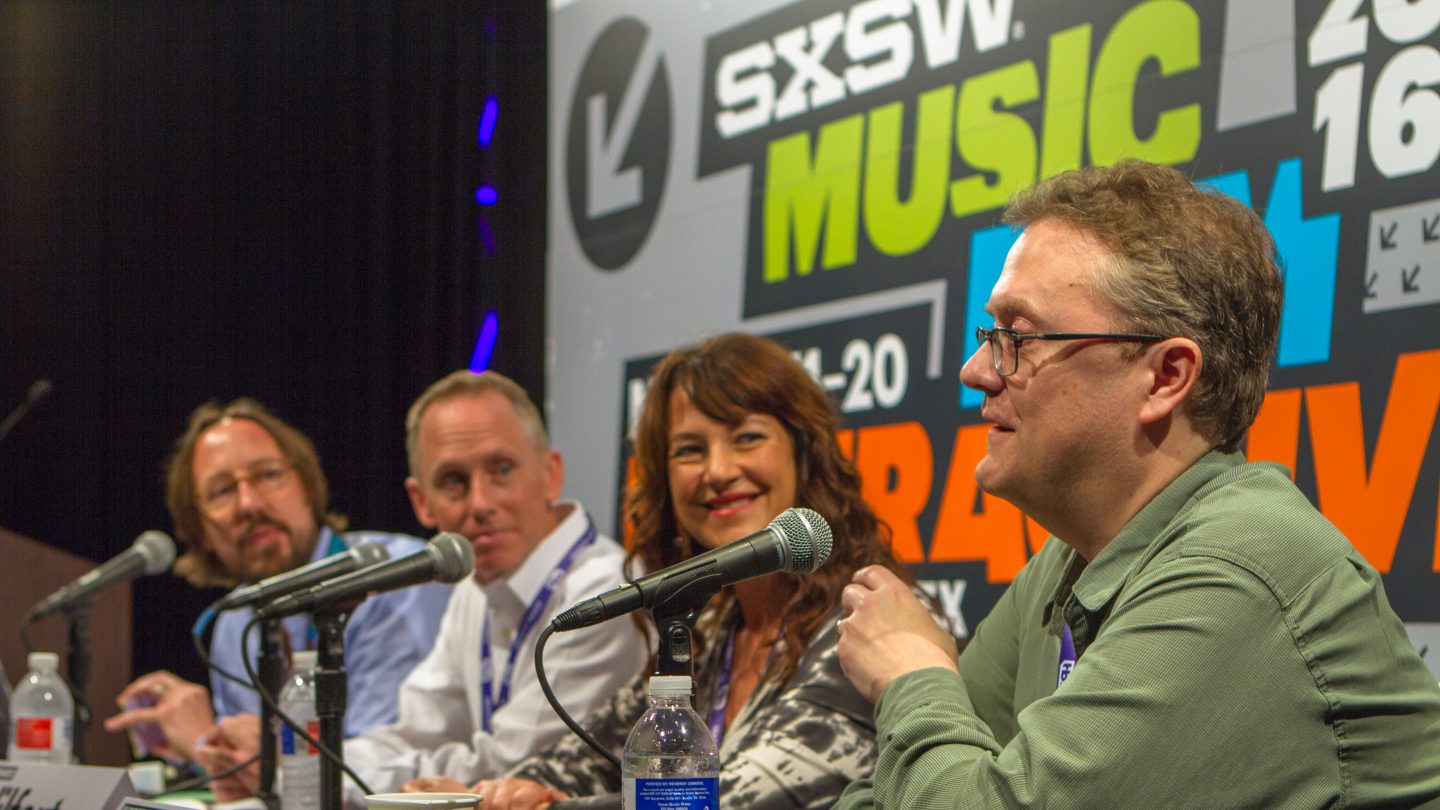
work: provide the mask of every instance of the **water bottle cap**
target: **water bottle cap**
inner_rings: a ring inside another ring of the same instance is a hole
[[[58,670],[59,657],[57,653],[51,652],[30,652],[27,658],[28,668],[33,671],[43,670],[52,672]]]
[[[688,697],[692,690],[692,677],[687,675],[675,676],[658,676],[650,676],[648,684],[649,695],[684,696]]]
[[[317,661],[317,651],[311,650],[300,650],[292,653],[291,657],[292,671],[296,673],[307,670],[312,670],[316,667]]]

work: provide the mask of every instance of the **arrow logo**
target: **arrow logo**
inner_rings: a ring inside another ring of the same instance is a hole
[[[1381,227],[1379,231],[1380,245],[1382,250],[1387,250],[1395,248],[1397,243],[1392,240],[1398,227],[1398,222],[1392,222],[1388,229]]]
[[[670,83],[661,41],[645,23],[629,16],[613,20],[595,39],[578,72],[565,133],[565,172],[567,208],[581,248],[597,270],[613,271],[622,269],[636,256],[655,225],[668,172],[672,130]]]
[[[1374,273],[1372,272],[1366,280],[1365,291],[1365,299],[1373,299],[1377,298],[1377,294],[1374,288],[1374,285],[1378,277],[1378,273]]]
[[[1428,221],[1422,220],[1422,228],[1424,241],[1427,243],[1435,241],[1440,241],[1440,214],[1437,214],[1434,218]]]
[[[1421,268],[1417,263],[1408,274],[1402,267],[1401,273],[1402,279],[1402,288],[1404,293],[1418,292],[1420,290],[1419,285],[1415,283],[1417,277]]]
[[[615,120],[606,126],[607,98],[603,93],[592,94],[587,100],[586,112],[588,187],[586,214],[593,219],[636,206],[642,202],[641,169],[638,165],[621,170],[621,163],[632,140],[642,104],[646,95],[644,88],[654,74],[659,61],[659,52],[652,37],[646,37],[638,59],[629,76]]]

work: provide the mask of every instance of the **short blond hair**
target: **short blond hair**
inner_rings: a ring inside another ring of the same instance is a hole
[[[405,422],[407,459],[411,476],[419,476],[417,459],[420,423],[425,411],[435,402],[463,395],[478,395],[492,391],[501,394],[510,402],[537,452],[544,454],[550,449],[547,433],[539,411],[524,389],[515,381],[496,371],[472,372],[466,368],[448,374],[428,387],[409,408]]]

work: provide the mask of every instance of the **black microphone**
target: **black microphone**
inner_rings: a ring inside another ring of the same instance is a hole
[[[551,624],[558,631],[581,629],[661,602],[702,578],[719,577],[714,589],[701,588],[695,592],[707,600],[719,588],[750,578],[778,572],[799,574],[814,572],[828,559],[833,541],[831,530],[822,516],[810,509],[791,507],[774,519],[767,528],[719,548],[711,550],[584,601],[559,614]]]
[[[24,398],[6,417],[0,424],[0,440],[3,440],[10,431],[25,417],[31,407],[49,395],[54,390],[50,380],[42,378],[34,382],[28,389]]]
[[[309,588],[329,579],[384,562],[390,558],[388,550],[379,543],[372,541],[362,541],[341,552],[235,590],[218,601],[215,606],[216,612],[228,610],[268,601]]]
[[[87,599],[110,586],[145,575],[158,574],[168,569],[176,557],[175,542],[165,533],[153,530],[142,533],[128,549],[88,572],[35,604],[27,620],[34,620]]]
[[[432,581],[455,583],[474,572],[474,549],[464,537],[456,533],[442,532],[434,537],[425,548],[407,555],[327,580],[306,590],[285,596],[257,609],[257,616],[262,619],[272,619],[308,612],[322,605]]]

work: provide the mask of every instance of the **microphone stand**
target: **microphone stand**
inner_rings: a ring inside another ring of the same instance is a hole
[[[267,701],[261,701],[260,710],[260,774],[257,794],[269,810],[279,810],[279,797],[274,790],[278,760],[277,733],[277,717]],[[278,619],[265,619],[260,622],[260,651],[258,663],[258,672],[261,687],[269,694],[278,696],[284,678],[286,663],[283,651],[283,629]]]
[[[87,599],[67,606],[65,612],[68,621],[69,649],[67,660],[70,686],[74,703],[73,730],[73,752],[77,763],[84,764],[83,739],[91,717],[91,712],[84,694],[91,668],[89,645],[90,604]]]
[[[342,797],[344,720],[347,701],[347,678],[344,668],[344,629],[349,617],[349,603],[340,609],[322,609],[312,614],[318,634],[316,682],[316,713],[320,728],[319,740],[342,760],[333,761],[328,757],[322,757],[320,763],[320,805],[323,810],[342,810]]]
[[[722,579],[718,572],[711,572],[677,583],[677,587],[657,596],[649,610],[658,632],[657,675],[693,675],[693,629],[701,609],[722,588]]]

